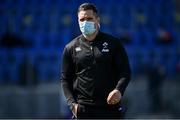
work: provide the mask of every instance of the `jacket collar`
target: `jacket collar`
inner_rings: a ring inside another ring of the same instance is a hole
[[[100,40],[102,33],[99,31],[95,38],[93,40],[89,41],[82,35],[80,37],[82,41],[88,43],[88,44],[92,44],[98,40]]]

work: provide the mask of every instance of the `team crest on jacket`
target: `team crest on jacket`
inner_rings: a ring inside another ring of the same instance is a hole
[[[105,42],[102,44],[103,46],[102,52],[109,52],[108,45],[108,44],[109,43]]]
[[[81,51],[81,48],[80,47],[76,47],[75,50],[77,52]]]

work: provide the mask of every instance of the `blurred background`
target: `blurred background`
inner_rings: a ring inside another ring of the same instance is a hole
[[[71,118],[71,114],[67,105],[60,86],[60,75],[61,57],[64,45],[80,34],[80,32],[77,20],[77,9],[80,4],[86,2],[94,3],[98,8],[101,20],[101,31],[111,34],[119,38],[124,45],[128,55],[132,71],[132,79],[123,98],[125,114],[126,118],[180,118],[180,43],[180,0],[92,0],[7,0],[0,0],[0,118]]]

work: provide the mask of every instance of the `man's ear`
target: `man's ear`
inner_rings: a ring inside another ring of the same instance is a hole
[[[98,23],[100,23],[100,17],[97,18]]]
[[[97,18],[98,24],[98,29],[100,29],[100,17]]]

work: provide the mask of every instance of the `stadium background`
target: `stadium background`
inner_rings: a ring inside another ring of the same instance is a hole
[[[126,118],[180,118],[180,90],[179,86],[180,74],[180,4],[179,0],[88,0],[4,0],[0,0],[0,118],[70,118],[70,112],[66,104],[61,90],[59,86],[61,56],[63,48],[70,40],[80,34],[77,19],[77,9],[80,4],[84,2],[90,2],[95,4],[99,11],[101,19],[101,31],[109,33],[121,39],[124,44],[128,54],[132,71],[132,80],[127,89],[124,99],[126,114]]]

